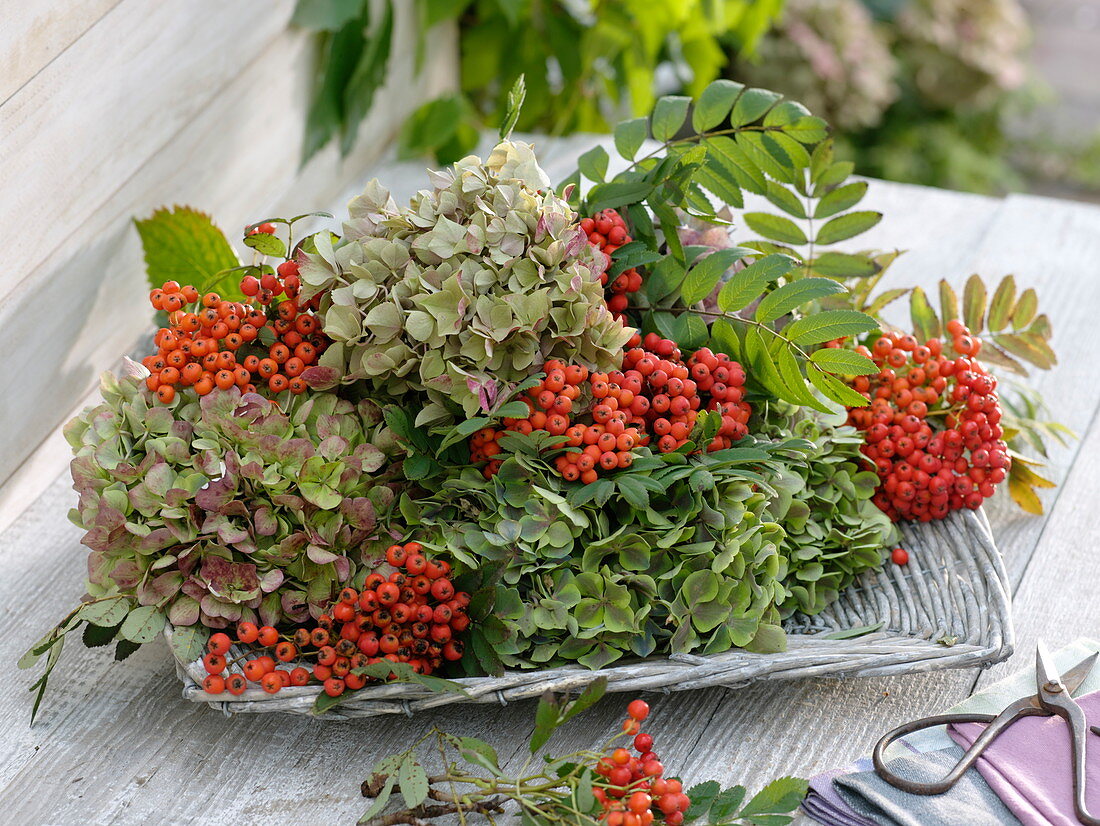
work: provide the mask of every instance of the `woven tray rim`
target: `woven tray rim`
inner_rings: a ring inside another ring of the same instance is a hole
[[[1014,640],[1007,573],[983,510],[954,512],[944,521],[902,525],[905,546],[910,549],[910,563],[904,568],[892,565],[864,575],[831,606],[814,618],[796,616],[788,622],[788,650],[777,654],[755,654],[737,649],[709,656],[683,655],[647,658],[594,671],[578,666],[507,672],[498,677],[456,678],[468,694],[435,693],[419,685],[400,683],[367,686],[322,715],[326,720],[413,713],[456,703],[506,703],[540,696],[544,691],[578,691],[601,675],[608,679],[608,691],[679,691],[714,686],[741,687],[757,681],[811,677],[850,678],[991,665],[1012,655]],[[206,694],[200,684],[205,672],[200,659],[190,663],[175,661],[185,700],[207,704],[226,713],[310,713],[321,686],[288,687],[273,696],[251,687],[239,696]],[[874,624],[869,619],[885,622],[883,630],[848,639],[828,639],[831,632]],[[166,624],[165,635],[170,641],[173,629]]]

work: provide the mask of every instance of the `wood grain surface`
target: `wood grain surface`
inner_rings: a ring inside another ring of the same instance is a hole
[[[532,724],[533,703],[453,709],[414,719],[325,722],[278,716],[223,717],[179,700],[167,650],[160,644],[148,646],[122,665],[77,644],[67,651],[37,725],[27,727],[31,695],[18,690],[0,693],[0,724],[9,734],[0,753],[0,810],[15,824],[266,823],[297,822],[351,823],[366,806],[358,796],[358,780],[376,759],[433,725],[491,740],[512,765],[523,760],[523,742]],[[1084,435],[1083,441],[1053,454],[1054,473],[1065,485],[1045,498],[1050,509],[1045,517],[1019,517],[1000,499],[990,511],[995,532],[1017,584],[1016,619],[1023,658],[1038,633],[1056,644],[1095,629],[1098,620],[1095,499],[1100,432],[1093,425],[1100,399],[1083,354],[1099,337],[1100,209],[1023,197],[1002,201],[874,181],[868,201],[888,214],[870,241],[877,247],[908,247],[891,281],[932,286],[942,275],[958,283],[975,269],[991,278],[1015,271],[1021,285],[1039,287],[1042,306],[1052,317],[1063,361],[1054,372],[1036,379],[1061,419]],[[973,669],[920,675],[843,681],[811,680],[647,697],[654,708],[651,726],[664,762],[684,777],[759,785],[781,774],[808,775],[865,754],[876,737],[894,724],[953,705],[988,678]],[[73,499],[63,475],[0,535],[0,605],[5,618],[0,657],[9,662],[71,604],[84,568],[78,530],[62,520]],[[619,727],[624,700],[613,696],[565,727],[552,743],[557,751],[595,744]],[[399,196],[421,185],[421,164],[394,164],[381,172]],[[547,145],[547,165],[554,178],[564,173],[584,140]],[[30,683],[22,674],[14,687]]]
[[[414,77],[415,16],[411,6],[398,6],[390,81],[379,92],[356,149],[343,160],[332,145],[301,168],[301,143],[315,55],[309,33],[286,29],[293,0],[265,4],[261,14],[242,4],[205,0],[173,4],[124,0],[0,104],[0,174],[9,185],[0,190],[0,225],[24,229],[6,233],[6,266],[0,270],[0,347],[24,353],[24,377],[18,392],[0,393],[0,485],[65,418],[95,384],[97,376],[130,350],[151,324],[139,240],[130,220],[165,204],[189,204],[208,211],[235,241],[242,226],[288,207],[303,212],[326,207],[378,157],[414,106],[453,85],[456,54],[446,38],[428,55],[421,73]],[[0,23],[0,54],[4,54],[9,20]]]

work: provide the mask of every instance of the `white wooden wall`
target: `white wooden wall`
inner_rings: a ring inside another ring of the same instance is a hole
[[[332,145],[303,168],[298,168],[313,58],[313,39],[305,32],[287,30],[294,1],[194,0],[173,3],[142,0],[0,0],[0,355],[0,487],[6,481],[93,388],[99,374],[134,346],[151,324],[139,240],[130,220],[164,204],[188,204],[207,210],[234,240],[244,225],[268,215],[330,208],[334,197],[378,157],[410,110],[454,83],[456,59],[452,38],[434,37],[421,75],[413,81],[414,26],[411,3],[399,3],[389,84],[379,93],[354,153],[342,161]]]

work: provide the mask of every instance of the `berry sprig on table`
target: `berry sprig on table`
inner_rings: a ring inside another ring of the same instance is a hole
[[[486,463],[482,471],[489,479],[501,465],[499,437],[507,430],[527,434],[537,430],[562,437],[567,451],[554,459],[555,468],[568,481],[595,482],[599,476],[632,465],[634,448],[652,445],[662,454],[678,450],[690,440],[700,408],[721,413],[722,419],[718,432],[704,449],[710,452],[723,449],[746,435],[751,408],[744,400],[745,370],[728,356],[703,347],[685,361],[675,343],[650,332],[644,339],[638,334],[627,345],[622,370],[605,373],[590,373],[586,367],[550,360],[545,363],[545,378],[521,398],[530,411],[526,419],[504,418],[500,429],[485,427],[470,438],[471,462]]]
[[[277,395],[287,391],[299,395],[309,389],[301,374],[316,362],[329,343],[311,305],[298,302],[300,284],[297,263],[288,260],[278,267],[277,274],[265,273],[260,279],[250,275],[241,280],[240,291],[259,304],[226,301],[214,291],[201,296],[193,286],[168,281],[150,293],[152,307],[167,312],[169,325],[158,330],[153,339],[158,352],[141,360],[150,373],[145,383],[163,404],[171,404],[181,390],[190,389],[202,397],[216,389],[226,390],[236,386],[243,391]]]
[[[853,378],[853,387],[871,401],[870,407],[849,409],[849,422],[864,432],[867,443],[862,451],[872,463],[881,481],[873,501],[893,519],[942,519],[959,508],[977,509],[1006,477],[1011,464],[1001,424],[1002,413],[996,391],[997,381],[977,360],[982,344],[959,320],[951,320],[946,327],[952,338],[949,355],[939,338],[922,343],[913,336],[889,332],[874,341],[870,349],[858,347],[881,367],[880,373]]]
[[[649,734],[640,732],[640,724],[649,716],[650,706],[643,700],[635,699],[627,707],[627,717],[623,722],[623,732],[634,735],[632,744],[639,755],[632,755],[628,749],[619,747],[598,762],[595,772],[606,780],[607,784],[593,786],[593,793],[601,807],[600,820],[611,826],[650,826],[658,816],[670,826],[681,826],[691,802],[678,779],[663,777],[665,769],[653,748],[655,739]]]
[[[740,785],[725,790],[714,780],[687,788],[669,773],[654,751],[654,738],[640,729],[651,710],[642,699],[631,700],[621,726],[603,745],[566,754],[542,753],[558,727],[597,703],[604,695],[607,679],[599,678],[572,701],[546,693],[540,699],[528,747],[530,757],[516,770],[500,765],[497,751],[491,744],[470,736],[459,737],[438,729],[429,730],[404,751],[381,758],[361,786],[362,795],[374,800],[358,822],[367,826],[421,825],[438,820],[450,822],[477,814],[491,819],[513,806],[525,822],[577,826],[584,823],[605,826],[637,826],[698,824],[787,824],[805,794],[807,782],[792,777],[779,778],[750,798]],[[430,776],[418,758],[421,747],[430,753],[439,773]]]
[[[469,627],[469,594],[454,590],[449,562],[428,558],[418,542],[390,545],[385,558],[392,571],[386,575],[376,570],[366,577],[361,591],[349,586],[341,590],[338,601],[311,626],[283,632],[273,627],[243,622],[236,627],[236,642],[249,646],[247,653],[231,661],[227,660],[233,641],[224,631],[211,635],[203,662],[208,674],[202,685],[206,693],[241,695],[253,682],[272,695],[287,687],[320,683],[331,698],[364,687],[370,679],[356,671],[383,661],[408,664],[417,674],[431,674],[445,662],[461,660],[465,646],[459,636]]]

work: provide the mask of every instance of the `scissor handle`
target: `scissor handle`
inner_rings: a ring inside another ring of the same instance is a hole
[[[1086,799],[1086,749],[1089,736],[1089,725],[1080,706],[1069,695],[1053,695],[1043,692],[1043,703],[1049,711],[1063,718],[1069,726],[1070,731],[1073,766],[1073,780],[1075,813],[1079,821],[1087,826],[1100,826],[1100,819],[1088,813]]]
[[[902,725],[887,733],[876,743],[872,756],[875,771],[884,780],[896,788],[916,795],[933,795],[945,793],[972,767],[986,747],[1013,722],[1021,717],[1035,715],[1046,715],[1050,713],[1036,707],[1031,698],[1024,698],[1013,703],[997,715],[974,713],[949,714],[924,718]],[[921,783],[897,776],[888,769],[884,757],[887,748],[900,737],[935,726],[963,723],[989,723],[987,727],[971,745],[953,769],[939,781]]]

